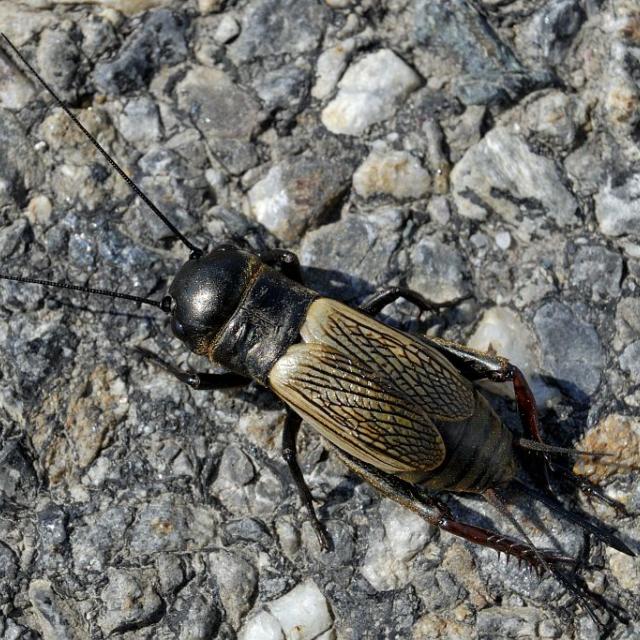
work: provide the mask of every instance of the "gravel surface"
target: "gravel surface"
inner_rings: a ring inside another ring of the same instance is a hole
[[[282,246],[299,253],[307,282],[323,293],[355,304],[381,285],[409,285],[439,303],[470,295],[462,304],[436,317],[421,316],[405,301],[384,310],[388,322],[502,352],[527,371],[541,408],[545,433],[553,443],[614,452],[614,465],[586,461],[576,466],[635,514],[640,508],[640,8],[636,0],[116,0],[90,2],[0,0],[0,26],[86,125],[185,235],[201,246],[241,236],[258,248]],[[336,550],[321,552],[278,451],[284,412],[269,392],[253,384],[243,390],[195,392],[137,357],[133,347],[143,346],[184,367],[205,370],[209,364],[185,352],[160,313],[134,305],[2,281],[0,287],[0,636],[4,639],[357,639],[636,638],[640,636],[640,561],[595,544],[583,573],[591,589],[627,610],[628,624],[611,619],[603,632],[554,579],[537,577],[489,551],[441,533],[365,485],[343,467],[309,428],[299,440],[302,466]],[[128,189],[19,64],[0,54],[0,259],[3,271],[160,298],[188,252]],[[535,542],[577,555],[585,542],[580,532],[513,492],[514,509]],[[569,491],[566,503],[615,524],[623,539],[638,550],[640,522]],[[465,519],[512,533],[510,525],[481,500],[457,499],[452,505]],[[496,394],[493,401],[508,425],[519,425],[511,398]]]

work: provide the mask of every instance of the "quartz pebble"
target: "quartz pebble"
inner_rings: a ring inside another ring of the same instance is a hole
[[[420,78],[408,65],[391,50],[384,49],[367,55],[350,66],[340,81],[338,94],[322,112],[322,122],[328,130],[334,133],[355,136],[360,135],[373,124],[390,118],[395,112],[398,104],[420,85]]]

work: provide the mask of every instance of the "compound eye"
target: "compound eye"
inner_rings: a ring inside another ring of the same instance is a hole
[[[175,300],[169,295],[167,295],[162,298],[160,305],[160,308],[167,313],[169,313],[173,311],[175,307]]]

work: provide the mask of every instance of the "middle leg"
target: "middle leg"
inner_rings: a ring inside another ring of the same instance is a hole
[[[282,450],[283,456],[288,466],[295,485],[302,503],[306,509],[310,518],[311,523],[317,536],[320,546],[325,551],[330,550],[332,546],[331,541],[326,530],[319,520],[316,514],[311,493],[303,475],[297,459],[296,441],[302,421],[301,417],[295,413],[288,407],[282,437]]]

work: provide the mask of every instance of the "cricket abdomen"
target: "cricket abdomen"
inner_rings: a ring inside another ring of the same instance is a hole
[[[418,475],[414,474],[402,478],[419,484],[434,492],[446,490],[450,491],[480,493],[489,488],[507,484],[515,475],[516,465],[513,453],[513,440],[511,432],[501,421],[483,396],[476,392],[476,405],[474,413],[469,419],[458,422],[441,422],[437,424],[445,444],[446,454],[444,461],[436,470]]]

